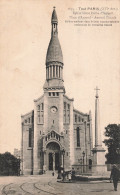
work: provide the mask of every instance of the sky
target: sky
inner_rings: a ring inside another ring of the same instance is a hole
[[[95,100],[95,90],[96,85],[100,88],[99,92],[100,112],[100,127],[103,140],[104,139],[104,128],[109,124],[115,123],[120,124],[120,40],[120,23],[116,24],[111,27],[97,27],[75,26],[70,23],[66,23],[65,20],[68,20],[71,13],[70,8],[87,7],[91,6],[91,1],[73,0],[60,1],[56,0],[51,1],[35,0],[15,0],[11,1],[7,0],[0,0],[0,16],[1,20],[0,31],[0,101],[0,153],[8,151],[13,153],[14,148],[20,149],[21,139],[21,115],[26,113],[32,110],[34,106],[34,100],[41,96],[43,93],[43,87],[45,80],[46,73],[45,64],[46,54],[51,34],[51,17],[53,6],[55,6],[58,18],[58,34],[63,54],[64,66],[63,72],[64,74],[64,84],[66,91],[66,95],[74,99],[74,108],[88,114],[90,109],[92,113],[92,117],[93,137],[94,137]],[[112,0],[106,1],[92,0],[92,6],[101,7],[115,7],[120,8],[120,1],[114,1]],[[116,15],[118,16],[120,21],[120,15]]]

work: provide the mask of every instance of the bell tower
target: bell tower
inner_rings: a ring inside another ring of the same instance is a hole
[[[64,67],[63,60],[63,56],[61,48],[58,37],[58,21],[56,11],[54,6],[51,21],[51,39],[48,48],[46,58],[46,80],[43,88],[45,92],[50,90],[57,90],[58,92],[62,90],[62,92],[65,92],[65,89],[63,83],[63,65]]]

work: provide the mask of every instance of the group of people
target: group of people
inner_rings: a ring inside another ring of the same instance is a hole
[[[63,179],[63,180],[67,178],[69,181],[76,179],[75,178],[75,171],[73,169],[69,171],[63,171],[65,170],[61,167],[59,167],[58,171],[58,175],[57,179]]]
[[[111,173],[110,177],[110,181],[111,183],[113,179],[113,182],[114,190],[117,191],[117,188],[118,182],[120,178],[120,171],[117,166],[118,165],[113,164],[115,165],[112,165]],[[69,181],[72,179],[74,179],[75,175],[75,171],[74,170],[68,171],[68,174],[67,172],[65,173],[63,172],[63,168],[61,167],[59,167],[58,172],[58,179],[62,179],[60,178],[66,176],[62,174],[66,174],[67,173]],[[52,174],[54,177],[54,172]]]

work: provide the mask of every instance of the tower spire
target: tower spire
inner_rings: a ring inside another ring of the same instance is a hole
[[[58,21],[56,12],[55,7],[53,7],[53,11],[51,20],[52,26],[52,36],[59,34],[58,33],[57,24],[58,26]]]
[[[54,6],[53,9],[51,20],[51,37],[47,52],[46,59],[46,81],[44,86],[44,90],[48,90],[54,88],[61,89],[65,91],[63,83],[63,57],[61,48],[58,37],[58,20],[56,10]]]
[[[97,87],[93,90],[96,90],[96,96],[94,97],[99,98],[98,94],[98,90],[101,90],[96,86]]]
[[[100,123],[99,108],[99,101],[98,90],[100,90],[96,85],[95,91],[96,89],[96,93],[95,98],[96,96],[95,103],[95,147],[102,146],[101,135],[100,127]]]

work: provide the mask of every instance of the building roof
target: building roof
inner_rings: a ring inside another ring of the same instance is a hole
[[[52,25],[52,29],[51,38],[48,48],[46,58],[46,64],[49,63],[54,62],[58,62],[63,63],[63,57],[61,48],[58,37],[58,31],[57,29],[58,21],[56,12],[55,7],[54,7],[52,15],[52,20],[51,18]]]
[[[63,57],[61,48],[58,38],[57,34],[56,36],[52,36],[48,47],[46,58],[46,63],[53,62],[54,62],[54,61],[63,63]]]
[[[54,23],[58,23],[57,14],[56,13],[55,6],[52,14],[51,22]]]

